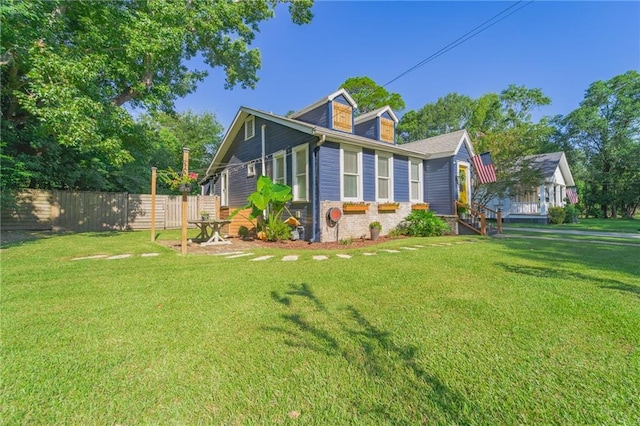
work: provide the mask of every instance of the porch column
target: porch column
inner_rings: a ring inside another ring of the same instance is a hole
[[[562,185],[560,188],[561,201],[561,205],[564,207],[565,205],[564,201],[566,198],[566,186]]]
[[[547,214],[546,201],[546,186],[547,185],[543,184],[539,186],[539,194],[540,210],[540,214],[545,215]]]

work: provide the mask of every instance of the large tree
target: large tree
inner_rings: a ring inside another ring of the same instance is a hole
[[[17,159],[6,170],[27,170],[29,186],[60,187],[91,189],[118,189],[112,178],[112,172],[134,161],[133,154],[146,131],[131,118],[130,110],[171,111],[175,100],[192,92],[208,71],[188,67],[188,60],[198,56],[210,67],[222,67],[226,73],[225,87],[254,88],[258,79],[256,73],[261,64],[259,50],[250,47],[261,22],[272,17],[279,0],[258,0],[237,2],[205,0],[194,1],[54,0],[5,0],[0,4],[2,88],[3,158]],[[312,0],[288,2],[292,20],[299,24],[310,22]],[[62,176],[50,176],[60,169]],[[78,173],[65,174],[64,170]]]
[[[584,99],[578,108],[566,116],[563,123],[566,136],[572,145],[577,148],[582,155],[585,167],[583,201],[588,208],[598,206],[602,217],[615,217],[619,214],[626,216],[633,216],[640,205],[640,74],[636,71],[628,71],[609,80],[593,82],[586,91]]]
[[[404,110],[406,106],[404,101],[399,93],[392,93],[388,91],[383,87],[378,85],[370,77],[350,77],[340,87],[346,89],[356,102],[358,106],[356,113],[363,114],[388,105],[396,112]]]

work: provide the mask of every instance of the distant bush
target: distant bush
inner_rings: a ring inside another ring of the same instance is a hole
[[[432,236],[438,236],[442,235],[446,232],[451,232],[445,221],[440,218],[435,216],[433,212],[429,210],[413,210],[405,219],[404,231],[408,236],[419,236],[423,237]]]
[[[550,207],[548,211],[549,217],[550,220],[552,224],[561,224],[564,222],[566,215],[565,209],[563,207],[555,206],[554,207]]]

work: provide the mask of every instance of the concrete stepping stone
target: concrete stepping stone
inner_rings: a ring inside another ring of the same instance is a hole
[[[315,255],[314,257],[313,255],[313,259],[319,261],[323,260],[327,260],[328,258],[327,256],[323,255]]]
[[[225,257],[227,259],[232,259],[244,257],[253,255],[253,253],[241,253],[237,254]]]
[[[106,255],[94,255],[92,256],[80,257],[70,259],[73,261],[80,260],[95,259],[104,258],[108,256]]]
[[[424,246],[422,245],[415,245],[412,247],[420,248],[424,248]]]
[[[298,255],[287,255],[282,258],[282,261],[297,261],[298,259]]]
[[[351,255],[343,254],[336,254],[337,257],[345,259],[350,259],[352,256]]]
[[[228,252],[214,253],[211,255],[216,256],[223,256],[239,254],[244,253],[241,251],[235,251],[233,252]]]
[[[418,249],[414,247],[401,247],[401,249],[414,251]]]
[[[373,256],[377,254],[377,253],[366,252],[362,254],[365,256]]]
[[[128,258],[132,256],[131,254],[121,254],[123,255],[118,255],[107,257],[107,260],[111,260],[120,259]]]
[[[144,253],[140,255],[143,257],[153,257],[158,256],[161,254],[159,253]]]
[[[259,257],[252,259],[250,260],[252,261],[262,261],[267,260],[274,257],[273,255],[266,255],[264,256]]]
[[[383,249],[380,251],[384,251],[390,253],[400,253],[400,251],[399,250],[389,249]]]

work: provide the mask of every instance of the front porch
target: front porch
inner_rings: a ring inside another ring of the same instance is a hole
[[[503,215],[505,222],[547,223],[548,219],[548,212],[551,207],[564,207],[566,204],[564,200],[566,199],[566,186],[558,183],[552,183],[548,182],[537,187],[514,196],[502,206],[497,206],[503,208]]]

